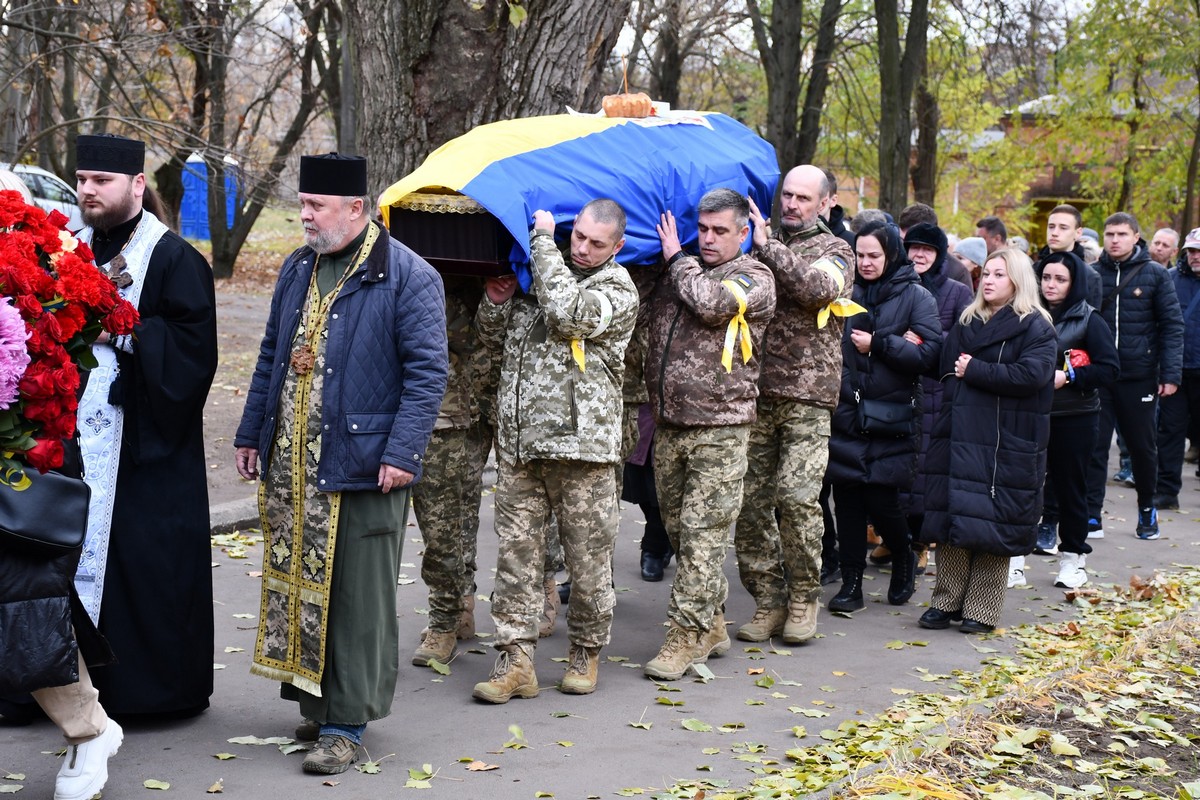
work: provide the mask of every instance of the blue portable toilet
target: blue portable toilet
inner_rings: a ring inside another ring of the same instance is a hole
[[[211,239],[208,215],[208,186],[207,165],[198,153],[193,153],[186,162],[181,176],[184,189],[180,211],[181,234],[187,238],[206,240]],[[237,177],[237,162],[226,156],[225,188],[226,192],[226,229],[232,229],[235,212],[239,198],[239,187]]]

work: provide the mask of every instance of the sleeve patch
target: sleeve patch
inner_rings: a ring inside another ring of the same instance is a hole
[[[739,274],[733,277],[733,280],[744,289],[747,290],[751,289],[755,284],[751,277],[743,273],[744,274]]]

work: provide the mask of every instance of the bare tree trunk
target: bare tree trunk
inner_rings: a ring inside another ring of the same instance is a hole
[[[1141,117],[1146,105],[1140,90],[1142,76],[1143,58],[1140,52],[1135,58],[1135,66],[1131,81],[1134,106],[1134,113],[1127,118],[1126,125],[1128,129],[1125,158],[1122,165],[1120,184],[1116,205],[1116,211],[1127,211],[1132,196],[1134,163],[1137,155],[1137,138],[1140,128]]]
[[[830,82],[830,68],[837,45],[837,25],[845,0],[824,0],[818,24],[816,44],[797,135],[796,154],[797,163],[811,163],[814,159],[820,134],[825,98]]]
[[[914,200],[933,207],[936,198],[937,176],[938,138],[940,127],[940,110],[936,96],[928,89],[927,64],[916,90],[915,101],[915,112],[917,132],[916,158],[911,170]]]
[[[663,12],[664,19],[659,33],[657,67],[652,91],[654,98],[669,102],[673,108],[679,105],[679,93],[684,57],[681,47],[680,32],[682,22],[681,15],[682,5],[681,0],[668,0]]]
[[[1185,199],[1181,223],[1181,229],[1185,235],[1195,227],[1200,226],[1200,209],[1197,202],[1197,190],[1200,185],[1200,118],[1197,118],[1191,150],[1188,161]],[[1197,82],[1197,96],[1200,100],[1200,63],[1198,63],[1195,71]]]
[[[371,192],[375,194],[416,167],[434,148],[482,123],[522,116],[563,112],[567,104],[580,110],[599,106],[605,65],[630,5],[630,0],[528,0],[528,17],[515,29],[509,22],[509,8],[504,2],[471,3],[464,0],[416,0],[378,5],[368,0],[346,0],[346,24],[356,48],[359,70],[355,89],[360,149],[370,157]]]
[[[796,166],[798,108],[802,85],[801,78],[802,55],[801,51],[803,0],[774,0],[771,5],[769,25],[764,21],[757,0],[747,0],[747,6],[767,85],[767,139],[776,147],[777,159],[781,172]]]
[[[880,76],[880,117],[878,151],[880,196],[879,207],[896,215],[907,203],[907,191],[912,148],[911,137],[912,130],[911,107],[916,78],[925,60],[928,19],[928,0],[912,0],[902,54],[899,27],[898,0],[874,0],[878,37]]]

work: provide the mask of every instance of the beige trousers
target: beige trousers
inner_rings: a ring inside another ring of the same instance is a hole
[[[31,693],[36,702],[63,733],[69,745],[77,745],[94,739],[102,733],[108,724],[108,718],[98,700],[98,692],[93,686],[86,666],[81,655],[79,661],[79,681],[73,684],[37,690]]]

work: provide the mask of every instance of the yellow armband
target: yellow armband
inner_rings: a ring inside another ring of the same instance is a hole
[[[733,351],[735,342],[740,335],[743,363],[747,363],[752,356],[752,346],[749,327],[745,317],[745,312],[747,308],[747,296],[742,287],[732,280],[725,280],[721,283],[733,294],[738,303],[738,311],[728,325],[721,361],[728,374],[732,370]]]

